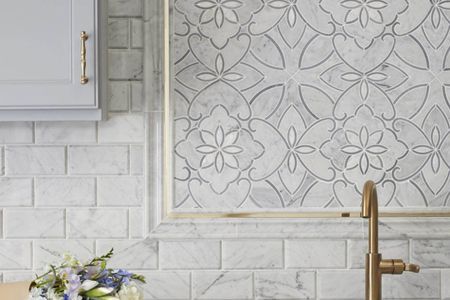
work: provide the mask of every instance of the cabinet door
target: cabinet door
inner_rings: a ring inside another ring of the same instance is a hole
[[[24,110],[28,111],[39,110],[90,110],[99,108],[98,81],[99,76],[98,63],[98,28],[99,22],[98,5],[96,0],[14,0],[14,1],[0,1],[0,26],[2,30],[0,53],[0,110]],[[81,65],[82,47],[81,34],[84,30],[89,38],[85,42],[86,56],[86,66],[85,70],[88,80],[85,84],[81,84],[82,69]]]

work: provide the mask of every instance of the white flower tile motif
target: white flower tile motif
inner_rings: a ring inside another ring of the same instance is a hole
[[[416,1],[394,0],[172,0],[172,102],[174,109],[174,185],[173,210],[179,212],[235,212],[253,210],[293,210],[329,208],[340,209],[360,207],[361,188],[365,180],[373,179],[378,183],[381,206],[418,208],[450,206],[450,38],[450,1],[442,0]]]

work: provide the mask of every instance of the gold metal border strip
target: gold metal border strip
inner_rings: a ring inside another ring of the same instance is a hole
[[[353,211],[349,212],[335,211],[337,212],[329,211],[287,212],[259,212],[225,213],[180,213],[171,211],[172,187],[173,181],[171,176],[172,172],[172,147],[171,103],[170,102],[171,92],[170,37],[171,33],[170,18],[170,0],[164,0],[164,16],[163,43],[164,47],[163,62],[164,66],[163,73],[164,97],[163,144],[163,200],[162,209],[163,219],[263,219],[294,219],[299,218],[303,219],[314,218],[360,218],[360,212]],[[450,217],[450,209],[443,208],[443,210],[409,210],[405,212],[395,211],[388,211],[380,212],[380,217],[399,218],[446,217]]]

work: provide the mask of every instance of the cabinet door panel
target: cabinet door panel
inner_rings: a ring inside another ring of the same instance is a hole
[[[87,108],[95,108],[98,104],[96,93],[96,34],[96,4],[94,0],[16,0],[0,2],[0,25],[2,29],[2,45],[0,49],[0,108],[4,109]],[[80,83],[81,71],[80,61],[81,51],[80,31],[86,31],[89,37],[86,42],[87,56],[87,67],[86,72],[90,82],[84,85]]]

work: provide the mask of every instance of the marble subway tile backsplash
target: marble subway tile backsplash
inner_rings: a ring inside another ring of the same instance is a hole
[[[265,271],[255,272],[255,299],[281,299],[285,300],[306,299],[314,299],[316,296],[316,272],[312,271],[289,270],[285,271]]]
[[[414,240],[412,244],[412,259],[419,264],[425,265],[429,267],[440,268],[450,268],[450,240]]]
[[[344,240],[333,241],[315,240],[293,240],[286,242],[286,267],[291,268],[346,268],[346,241]]]
[[[36,238],[65,238],[65,209],[43,208],[23,208],[19,209],[13,208],[3,210],[4,224],[4,233],[6,238],[25,238],[29,239]]]
[[[317,280],[318,278],[317,287],[317,295],[319,299],[363,299],[365,294],[364,284],[365,274],[364,270],[331,270],[327,271],[318,271]]]
[[[43,207],[71,207],[94,206],[96,201],[96,179],[92,177],[47,177],[43,178],[36,178],[35,193],[35,205]]]
[[[221,266],[221,242],[213,240],[203,240],[201,241],[161,241],[159,245],[160,255],[160,265],[162,269],[184,269],[188,270],[193,269],[219,269]]]
[[[77,255],[82,261],[86,261],[90,259],[95,253],[95,242],[92,240],[77,240],[55,239],[49,240],[38,240],[34,242],[33,249],[33,261],[35,269],[41,269],[45,266],[51,263],[55,264],[61,261],[62,255],[65,253],[71,253],[73,249],[77,249]]]
[[[392,278],[384,278],[383,283],[383,295],[385,298],[396,299],[409,299],[413,298],[424,299],[435,299],[441,297],[440,286],[441,286],[440,275],[440,271],[436,270],[421,270],[421,272],[417,274],[410,273],[406,273],[401,276],[392,276]],[[443,285],[448,285],[450,282],[442,282]]]
[[[450,299],[450,284],[447,283],[450,283],[450,270],[443,270],[442,273],[442,277],[441,281],[442,287],[442,293],[441,297],[446,300]]]
[[[68,237],[73,238],[96,238],[100,239],[115,238],[128,238],[128,213],[127,209],[93,208],[88,209],[78,208],[76,209],[69,209],[67,212],[67,227]]]
[[[191,299],[191,273],[183,271],[182,272],[176,271],[156,271],[152,272],[139,272],[145,276],[147,281],[152,283],[145,286],[144,289],[144,295],[145,299],[152,300],[187,300]]]
[[[98,179],[98,203],[102,206],[124,206],[131,207],[136,206],[141,207],[144,203],[144,183],[142,177],[130,177],[102,177]],[[123,200],[127,198],[127,202]]]
[[[96,143],[97,137],[96,126],[95,122],[83,122],[61,121],[53,122],[47,121],[49,122],[37,122],[35,126],[35,140],[37,144],[91,144]]]
[[[2,207],[17,206],[15,207],[27,206],[31,206],[33,201],[33,178],[0,178],[0,204]]]
[[[0,122],[0,144],[29,144],[33,142],[33,122]]]
[[[194,272],[192,277],[193,283],[192,293],[193,293],[192,299],[210,299],[223,300],[242,299],[240,300],[249,299],[253,299],[253,277],[252,272],[244,271],[201,271],[197,272]]]
[[[144,141],[144,120],[142,114],[122,115],[117,115],[113,114],[115,115],[110,115],[109,119],[105,121],[100,123],[98,127],[99,143],[106,144],[122,143],[125,144],[142,144]]]
[[[226,240],[223,243],[223,267],[226,269],[278,269],[283,268],[283,241],[279,240],[234,240],[230,241]]]
[[[66,164],[65,166],[66,156],[65,147],[61,146],[10,146],[5,148],[5,171],[6,175],[62,175],[66,173]]]
[[[96,249],[98,255],[106,253],[112,248],[115,250],[115,256],[110,261],[110,266],[113,268],[121,268],[126,265],[129,269],[149,270],[158,268],[158,241],[147,239],[142,240],[98,240]]]
[[[128,174],[129,170],[129,146],[70,146],[68,152],[69,157],[68,164],[69,173],[76,175],[103,175],[101,174],[110,175],[117,175]]]
[[[6,241],[0,241],[0,265],[2,269],[7,270],[21,270],[32,269],[32,242],[25,240],[8,240]]]

